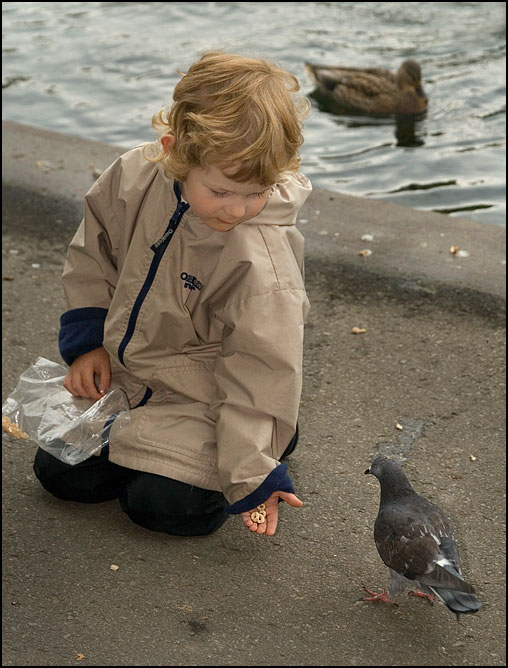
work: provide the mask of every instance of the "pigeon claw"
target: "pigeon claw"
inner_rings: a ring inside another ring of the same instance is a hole
[[[397,606],[397,605],[394,601],[390,599],[387,592],[376,593],[372,591],[366,587],[364,587],[365,591],[372,596],[363,598],[364,601],[381,601]]]
[[[423,598],[427,600],[432,604],[434,603],[434,596],[430,594],[426,594],[422,592],[416,591],[411,591],[407,594],[414,596]]]

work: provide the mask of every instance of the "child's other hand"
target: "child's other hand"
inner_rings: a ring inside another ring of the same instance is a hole
[[[251,513],[255,511],[255,508],[250,511],[241,513],[242,519],[245,525],[252,532],[259,534],[266,534],[270,536],[274,535],[276,530],[278,519],[278,510],[279,498],[294,507],[301,507],[304,503],[294,495],[296,494],[281,491],[277,491],[272,493],[270,497],[265,502],[266,517],[264,523],[258,524],[252,521],[251,517]]]
[[[111,367],[108,353],[102,346],[78,357],[72,364],[64,380],[64,386],[74,397],[83,397],[98,400],[103,396],[110,385],[111,375]],[[95,380],[97,374],[98,380],[96,387]]]

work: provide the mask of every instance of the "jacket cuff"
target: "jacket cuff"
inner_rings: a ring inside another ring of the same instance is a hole
[[[295,491],[288,473],[288,463],[283,463],[273,469],[258,488],[242,499],[226,507],[225,511],[230,514],[239,514],[256,508],[259,504],[264,503],[273,492],[278,491],[282,491],[294,493]]]
[[[77,357],[101,346],[103,342],[104,332],[104,324],[108,311],[107,309],[96,307],[88,307],[84,308],[71,309],[63,314],[60,319],[59,346],[60,353],[65,362],[70,366]]]

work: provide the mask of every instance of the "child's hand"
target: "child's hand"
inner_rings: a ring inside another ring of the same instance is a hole
[[[297,498],[295,494],[281,491],[277,491],[272,493],[270,497],[264,502],[266,513],[265,522],[258,524],[252,521],[251,515],[256,509],[246,512],[241,513],[242,519],[245,525],[249,528],[251,532],[255,532],[259,534],[266,534],[270,536],[274,535],[276,530],[278,519],[278,499],[280,498],[293,507],[299,507],[303,505],[303,502]]]
[[[78,357],[72,364],[64,380],[64,386],[73,396],[89,398],[97,400],[103,396],[110,385],[111,375],[111,367],[108,353],[102,346]],[[95,380],[95,375],[98,375],[98,382],[96,387]]]

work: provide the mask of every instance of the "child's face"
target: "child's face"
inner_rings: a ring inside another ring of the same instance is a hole
[[[200,168],[196,167],[191,169],[183,186],[183,196],[189,203],[191,209],[207,226],[216,231],[224,232],[232,229],[239,224],[254,217],[262,211],[269,197],[270,189],[255,183],[240,183],[233,181],[217,168],[212,166],[208,168]]]

